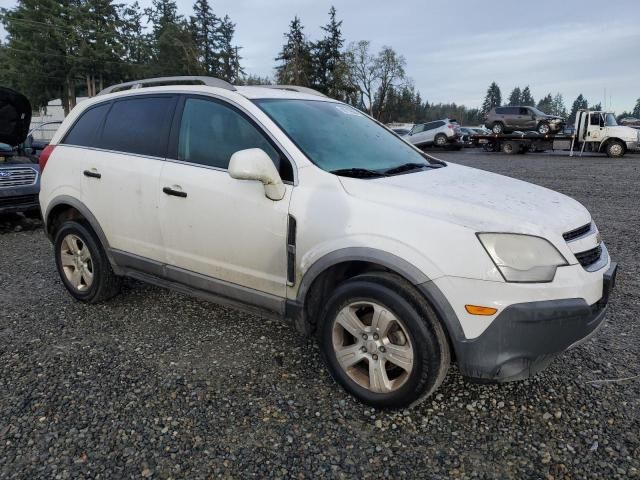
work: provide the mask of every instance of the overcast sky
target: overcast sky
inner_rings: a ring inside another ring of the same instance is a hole
[[[310,39],[317,39],[321,34],[320,25],[326,24],[329,7],[334,4],[343,23],[343,34],[348,42],[364,39],[371,40],[375,49],[387,44],[406,57],[407,72],[424,98],[432,102],[456,102],[472,107],[480,106],[490,82],[495,80],[501,88],[504,100],[514,86],[530,86],[536,101],[549,92],[562,92],[568,108],[579,93],[583,93],[591,104],[603,102],[606,88],[608,106],[619,113],[632,109],[640,93],[640,0],[539,0],[535,2],[462,0],[419,1],[337,0],[325,2],[316,0],[212,0],[217,15],[229,14],[237,26],[236,41],[242,47],[243,65],[247,73],[273,76],[274,60],[283,42],[283,35],[294,15],[299,15]],[[183,15],[191,15],[193,0],[176,0]],[[0,6],[12,8],[16,0],[0,0]],[[152,0],[140,0],[140,5],[149,6]]]

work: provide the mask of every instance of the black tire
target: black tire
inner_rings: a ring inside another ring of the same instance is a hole
[[[606,153],[608,157],[617,158],[624,156],[626,150],[625,145],[621,142],[617,140],[612,140],[607,143],[606,149]]]
[[[120,291],[121,281],[120,277],[116,276],[99,240],[89,225],[85,222],[73,221],[65,221],[55,233],[54,246],[54,254],[59,275],[64,285],[72,296],[77,300],[88,303],[97,303],[108,299],[114,296]],[[70,282],[65,273],[62,264],[62,243],[69,234],[78,237],[91,254],[91,266],[93,274],[93,280],[90,286],[84,290],[79,290]]]
[[[439,147],[444,147],[448,143],[448,139],[446,135],[441,133],[438,133],[434,138],[434,144]]]
[[[503,142],[501,146],[501,151],[506,154],[514,154],[519,153],[520,148],[519,145],[514,142],[510,142],[506,141],[508,142]]]
[[[349,393],[365,404],[378,408],[403,408],[417,404],[435,391],[445,378],[450,362],[450,349],[446,334],[434,311],[425,299],[405,280],[394,274],[380,272],[360,275],[339,285],[328,300],[320,316],[320,321],[317,333],[322,356],[332,377]],[[351,303],[360,301],[373,301],[387,309],[403,322],[414,350],[412,367],[404,382],[397,389],[387,393],[376,393],[354,381],[339,364],[333,345],[333,327],[339,312]]]
[[[504,124],[500,122],[494,122],[494,124],[492,126],[492,132],[495,134],[500,134],[504,133]]]
[[[550,133],[551,130],[549,124],[546,122],[540,122],[537,127],[537,132],[542,135],[546,135]]]

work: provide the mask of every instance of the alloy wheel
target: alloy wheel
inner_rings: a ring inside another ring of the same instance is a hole
[[[79,236],[72,234],[65,236],[61,243],[60,252],[61,265],[67,280],[77,291],[86,291],[91,287],[94,277],[94,266],[91,254],[85,242]]]
[[[409,334],[404,324],[386,307],[370,301],[358,301],[348,305],[339,312],[333,323],[332,338],[334,352],[339,365],[352,381],[374,393],[388,393],[399,389],[408,379],[414,365],[414,351]]]

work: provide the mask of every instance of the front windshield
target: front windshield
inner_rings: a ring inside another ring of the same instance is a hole
[[[534,107],[529,107],[534,114],[539,115],[547,115],[547,114],[541,111]]]
[[[618,126],[617,121],[614,114],[610,113],[607,113],[605,118],[606,122],[606,126]]]
[[[349,170],[365,170],[371,173],[387,174],[389,170],[408,165],[415,165],[416,169],[432,166],[426,158],[405,142],[354,108],[341,103],[313,100],[285,99],[261,99],[254,101],[289,137],[307,156],[316,165],[325,171],[334,172]]]

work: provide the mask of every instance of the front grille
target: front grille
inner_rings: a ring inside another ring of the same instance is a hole
[[[602,252],[602,247],[603,246],[599,245],[592,249],[583,252],[575,253],[576,258],[581,265],[585,268],[589,267],[595,263],[600,259]]]
[[[33,185],[36,181],[37,177],[37,173],[33,168],[25,167],[12,167],[8,168],[0,168],[0,188],[10,188]]]
[[[585,225],[573,230],[567,232],[563,234],[563,236],[564,240],[568,242],[584,235],[590,231],[591,229],[591,223],[589,223]]]

